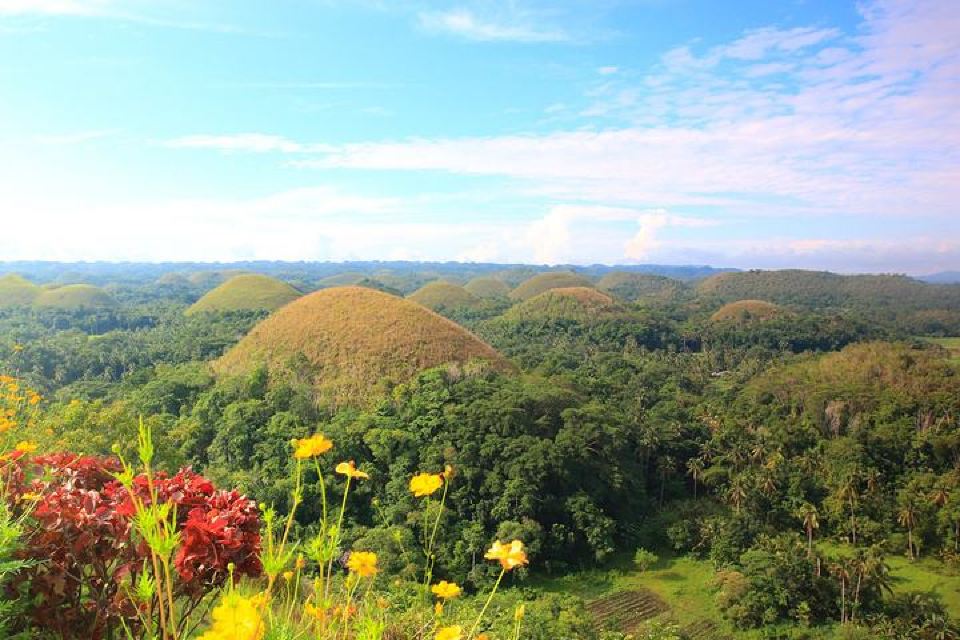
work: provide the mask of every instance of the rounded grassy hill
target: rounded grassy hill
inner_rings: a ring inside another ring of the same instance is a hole
[[[479,298],[470,293],[462,286],[446,281],[435,281],[425,285],[407,297],[412,300],[432,310],[450,309],[473,306],[479,303]]]
[[[324,289],[303,297],[284,307],[260,323],[232,349],[214,363],[214,369],[221,374],[241,374],[263,363],[279,371],[296,359],[307,365],[320,397],[337,404],[359,406],[367,405],[382,394],[388,383],[403,383],[425,369],[449,363],[465,364],[475,360],[485,361],[485,366],[502,371],[512,371],[512,365],[495,350],[461,326],[412,301],[367,288],[350,286]]]
[[[600,290],[611,294],[624,300],[633,301],[644,299],[653,299],[666,300],[676,297],[684,287],[683,283],[677,280],[663,276],[643,273],[619,271],[607,273],[598,281],[596,287]]]
[[[774,319],[782,316],[786,313],[780,306],[761,300],[741,300],[724,305],[711,316],[711,322],[731,322],[742,323],[761,322]]]
[[[605,314],[614,313],[622,310],[621,306],[609,295],[590,287],[565,287],[546,291],[511,308],[502,316],[507,320],[576,320],[580,321],[592,319]]]
[[[549,272],[539,274],[523,282],[510,293],[510,298],[517,300],[527,300],[551,289],[579,287],[593,287],[592,283],[586,278],[571,272]]]
[[[33,306],[40,309],[77,310],[84,309],[108,309],[116,306],[116,302],[110,295],[100,288],[89,284],[73,284],[44,290],[34,299]]]
[[[485,299],[493,299],[508,298],[511,288],[504,281],[491,277],[478,277],[469,281],[464,287],[465,290],[478,298]]]
[[[301,293],[289,284],[271,277],[259,274],[245,274],[232,277],[203,296],[186,311],[187,315],[206,312],[222,312],[248,310],[262,310],[273,311],[300,297]]]
[[[24,306],[30,306],[40,294],[42,289],[37,285],[16,274],[10,274],[0,277],[0,308],[4,308]]]

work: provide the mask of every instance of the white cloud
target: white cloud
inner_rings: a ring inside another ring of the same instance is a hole
[[[553,28],[546,28],[532,23],[529,17],[515,13],[500,17],[481,16],[468,8],[457,8],[439,12],[421,12],[418,16],[420,26],[426,30],[453,35],[475,41],[508,41],[532,43],[543,42],[559,42],[569,40],[568,35],[561,30]]]
[[[663,65],[639,83],[617,74],[607,76],[586,98],[590,104],[582,111],[596,126],[536,135],[401,140],[338,145],[322,156],[296,162],[300,166],[365,170],[436,171],[520,179],[531,189],[566,199],[671,208],[697,203],[736,210],[736,214],[819,215],[954,216],[960,199],[960,184],[954,167],[960,166],[960,85],[960,3],[883,1],[864,8],[864,22],[854,36],[841,36],[834,28],[759,29],[700,55],[687,46],[665,54]]]
[[[609,75],[613,75],[619,72],[619,68],[616,66],[602,66],[597,69],[597,72],[601,75],[607,76]]]

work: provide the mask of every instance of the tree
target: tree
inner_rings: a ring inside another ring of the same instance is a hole
[[[914,532],[917,522],[917,508],[916,495],[906,492],[901,494],[897,516],[899,524],[907,529],[907,545],[909,556],[911,560],[915,559],[919,552],[914,542]]]
[[[698,483],[703,473],[705,465],[703,458],[698,457],[689,459],[686,464],[687,470],[693,481],[693,492],[694,498],[697,498],[698,488]]]
[[[808,546],[808,554],[812,556],[813,550],[813,533],[819,526],[818,512],[816,507],[808,502],[806,502],[798,508],[795,514],[797,518],[801,520],[807,536]]]

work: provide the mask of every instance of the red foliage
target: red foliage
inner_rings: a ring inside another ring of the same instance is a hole
[[[38,563],[21,576],[21,585],[29,591],[32,617],[62,638],[107,638],[124,617],[128,625],[137,626],[136,608],[130,597],[133,582],[149,558],[148,548],[132,532],[133,501],[127,490],[110,475],[120,469],[119,461],[111,458],[59,454],[34,458],[30,477],[41,478],[30,483],[15,483],[16,500],[25,490],[41,495],[33,514],[37,526],[26,541],[26,557]],[[171,477],[158,473],[153,482],[159,501],[174,503],[181,544],[173,560],[179,579],[176,596],[186,599],[186,606],[194,606],[204,594],[223,585],[228,578],[228,564],[235,564],[235,576],[259,576],[260,520],[255,502],[234,491],[218,491],[208,479],[186,468]],[[151,496],[146,476],[137,476],[133,490],[148,505]]]

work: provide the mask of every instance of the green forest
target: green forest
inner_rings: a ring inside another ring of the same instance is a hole
[[[5,505],[0,514],[0,618],[7,638],[309,638],[479,640],[960,639],[960,284],[928,284],[898,275],[850,276],[808,271],[716,271],[705,268],[629,269],[409,263],[178,265],[66,265],[25,263],[0,266],[0,368]],[[231,636],[223,619],[268,618],[261,635]]]

